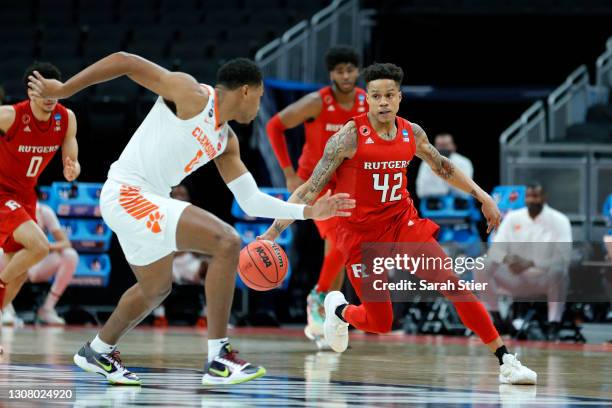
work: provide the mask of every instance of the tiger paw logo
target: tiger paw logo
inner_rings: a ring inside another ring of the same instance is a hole
[[[161,232],[161,228],[159,224],[164,217],[164,215],[161,215],[157,210],[149,215],[148,219],[146,223],[146,227],[152,231],[150,232],[157,233]]]

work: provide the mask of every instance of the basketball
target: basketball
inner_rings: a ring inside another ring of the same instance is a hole
[[[279,287],[282,283],[288,271],[288,259],[286,254],[282,248],[277,244],[273,242],[265,240],[260,240],[251,242],[241,250],[239,260],[238,272],[245,285],[252,289],[259,291],[267,291]]]

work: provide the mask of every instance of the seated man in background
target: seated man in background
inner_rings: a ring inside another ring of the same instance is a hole
[[[209,257],[200,254],[188,252],[176,252],[173,262],[173,282],[177,284],[199,284],[204,285],[204,281],[208,267],[208,263]],[[172,187],[171,194],[172,198],[188,202],[190,202],[190,195],[186,186],[182,184]],[[153,310],[154,320],[154,326],[163,327],[168,325],[168,321],[166,318],[164,305],[162,304]],[[206,306],[205,302],[196,323],[197,327],[207,327],[206,314]]]
[[[499,289],[516,297],[527,297],[545,294],[548,300],[548,340],[557,340],[568,287],[568,273],[572,249],[572,235],[570,222],[567,216],[547,205],[545,191],[539,183],[527,186],[525,201],[527,207],[509,212],[502,221],[493,241],[489,254],[490,264],[488,268],[474,270],[475,281],[488,283],[484,301],[498,327],[502,321],[499,311],[497,293]]]
[[[65,325],[65,320],[57,314],[55,307],[75,273],[79,260],[77,252],[73,249],[70,241],[62,228],[56,215],[49,206],[38,202],[36,209],[37,223],[44,232],[53,236],[54,242],[50,242],[49,254],[40,262],[29,269],[19,284],[22,285],[26,279],[33,283],[40,283],[47,282],[55,276],[52,286],[43,304],[37,311],[37,320],[43,324],[56,325]],[[5,299],[5,305],[2,315],[2,323],[8,325],[13,324],[18,325],[22,324],[11,303],[12,299]],[[0,271],[6,264],[6,259],[3,254],[0,258]]]
[[[436,175],[427,163],[422,162],[418,171],[416,183],[416,189],[417,195],[421,198],[448,195],[451,191],[458,196],[465,197],[465,193],[457,189],[453,188],[445,181]],[[456,152],[456,146],[452,135],[448,133],[441,133],[436,136],[434,140],[435,147],[439,151],[441,155],[447,158],[465,174],[469,178],[473,178],[473,166],[471,161],[466,157]]]

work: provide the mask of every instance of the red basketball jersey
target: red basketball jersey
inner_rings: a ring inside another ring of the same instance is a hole
[[[349,193],[356,201],[356,208],[352,210],[352,216],[345,218],[339,218],[340,222],[349,227],[363,228],[365,226],[372,228],[386,228],[385,223],[415,209],[407,189],[407,168],[416,151],[416,143],[411,123],[402,118],[396,117],[397,134],[393,140],[384,140],[378,135],[369,122],[367,113],[353,118],[357,131],[357,149],[353,158],[345,160],[336,171],[336,193],[343,192]]]
[[[37,183],[39,176],[62,145],[65,136],[68,128],[68,116],[67,109],[58,103],[47,122],[38,121],[34,116],[31,109],[29,99],[13,105],[15,112],[15,119],[12,125],[4,135],[0,135],[0,192],[13,192],[23,195],[33,194],[34,188]]]
[[[307,180],[310,176],[316,165],[322,156],[327,142],[332,135],[342,128],[345,123],[352,118],[368,111],[368,107],[366,99],[366,92],[360,88],[355,88],[355,99],[351,110],[344,109],[336,100],[331,87],[328,86],[318,90],[322,100],[322,108],[320,113],[315,120],[304,123],[305,131],[305,143],[298,164],[298,174],[302,179]]]

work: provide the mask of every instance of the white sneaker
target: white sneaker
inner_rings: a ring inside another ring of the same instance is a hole
[[[333,351],[342,352],[346,350],[348,346],[348,323],[341,320],[335,313],[337,307],[344,304],[348,304],[343,294],[338,291],[333,291],[328,293],[324,301],[325,311],[324,331],[325,339]]]
[[[516,384],[535,385],[537,381],[537,374],[532,370],[522,365],[515,355],[509,354],[504,354],[502,358],[503,363],[500,367],[499,381],[503,384]]]
[[[51,325],[62,326],[66,324],[64,319],[60,317],[57,313],[55,309],[50,309],[40,308],[37,313],[38,320],[44,324]]]
[[[310,340],[314,342],[319,350],[331,350],[331,348],[325,339],[325,338],[322,332],[320,333],[322,334],[316,334],[311,331],[311,328],[308,324],[304,329],[305,336]]]
[[[20,328],[24,326],[24,323],[22,319],[18,317],[11,303],[5,307],[1,314],[2,325],[9,326],[13,326],[17,328]]]

